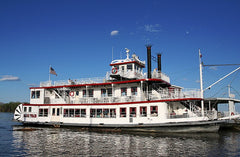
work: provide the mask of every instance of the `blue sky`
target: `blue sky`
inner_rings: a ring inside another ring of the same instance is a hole
[[[77,0],[0,0],[0,52],[1,56],[0,69],[0,102],[19,101],[29,101],[29,87],[32,85],[38,86],[40,81],[48,81],[49,64],[52,66],[59,76],[51,76],[52,80],[62,80],[95,77],[104,77],[106,72],[111,70],[109,65],[112,59],[112,46],[113,48],[113,58],[118,59],[121,57],[125,57],[124,48],[130,49],[131,55],[134,51],[142,60],[146,60],[146,44],[152,44],[152,56],[162,52],[162,71],[170,76],[172,84],[178,85],[187,88],[199,88],[199,74],[198,49],[200,48],[203,55],[203,62],[206,64],[215,64],[240,63],[240,8],[240,1],[234,0],[197,0],[193,1],[163,0],[92,0],[86,1]],[[232,67],[220,67],[204,68],[204,86],[206,87],[221,77],[238,67],[234,66]],[[231,83],[239,94],[240,74],[235,73],[223,83],[206,92],[206,96],[213,95]],[[153,64],[154,69],[157,64]]]

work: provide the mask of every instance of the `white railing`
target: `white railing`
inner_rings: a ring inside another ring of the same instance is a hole
[[[190,98],[201,98],[200,90],[198,89],[192,89],[176,90],[178,89],[173,90],[173,89],[170,90],[167,88],[164,89],[154,90],[153,91],[151,94],[149,93],[150,100],[151,99],[155,100],[160,99],[173,99]]]
[[[70,85],[81,84],[86,84],[101,83],[106,82],[106,78],[94,77],[96,78],[84,78],[80,79],[68,80],[62,80],[54,81],[53,85],[52,82],[53,81],[50,81],[40,82],[40,87],[56,86]]]

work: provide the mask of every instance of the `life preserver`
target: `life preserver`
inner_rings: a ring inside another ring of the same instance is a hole
[[[231,116],[235,115],[233,114],[235,113],[231,112]]]
[[[112,74],[116,74],[118,71],[119,70],[115,67],[116,68],[112,68]]]
[[[74,92],[72,90],[69,94],[70,96],[74,96]]]

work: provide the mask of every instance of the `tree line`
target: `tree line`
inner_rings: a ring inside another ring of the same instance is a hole
[[[22,103],[23,102],[10,102],[8,103],[4,103],[0,105],[0,112],[12,112],[13,113],[18,105]]]

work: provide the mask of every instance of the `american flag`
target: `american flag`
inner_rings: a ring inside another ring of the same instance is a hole
[[[53,68],[51,66],[50,69],[50,74],[56,75],[57,77],[57,74]]]

